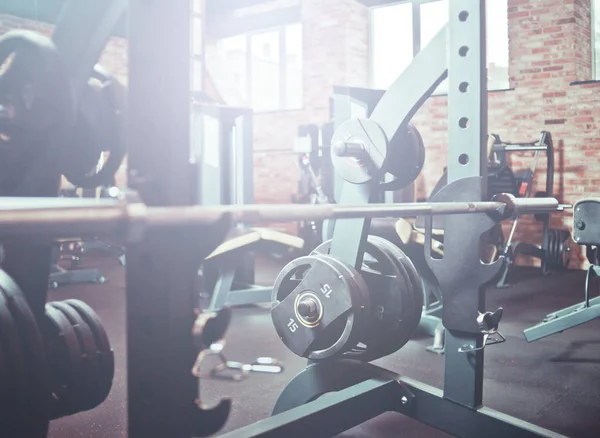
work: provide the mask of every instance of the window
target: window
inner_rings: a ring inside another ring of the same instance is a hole
[[[298,109],[302,107],[302,29],[300,24],[292,24],[265,31],[225,38],[217,41],[216,48],[207,65],[221,95],[228,104],[250,107],[257,111],[269,111],[287,109]]]
[[[191,85],[191,89],[194,91],[203,91],[204,65],[204,46],[202,15],[202,4],[197,0],[193,0],[192,7],[191,22],[191,46],[192,50]]]
[[[592,37],[593,41],[592,52],[593,62],[592,66],[593,70],[593,78],[596,80],[600,80],[600,0],[592,0]]]
[[[409,64],[414,56],[433,39],[436,34],[448,22],[448,0],[412,0],[401,3],[373,8],[371,14],[371,86],[378,89],[387,89]],[[508,43],[508,21],[507,0],[487,0],[487,48],[488,90],[509,88],[508,75],[509,50]],[[447,80],[437,88],[436,93],[447,92]]]

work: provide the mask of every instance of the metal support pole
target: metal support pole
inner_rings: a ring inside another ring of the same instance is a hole
[[[448,44],[448,79],[449,83],[448,102],[449,127],[448,168],[448,184],[463,178],[483,176],[478,199],[472,201],[482,201],[482,194],[486,192],[485,182],[487,158],[486,144],[487,132],[487,95],[485,39],[485,0],[453,0],[449,5]],[[446,338],[444,397],[466,406],[475,408],[482,405],[484,349],[468,353],[460,353],[459,349],[462,345],[469,344],[478,347],[482,346],[482,334],[461,332],[449,328]],[[469,307],[468,314],[475,318],[478,310],[483,310],[485,303],[483,291],[473,290],[467,294],[474,302],[464,304]]]
[[[126,303],[127,307],[128,425],[130,438],[145,438],[155,436],[181,438],[200,435],[194,427],[197,413],[197,379],[190,373],[196,356],[192,335],[197,289],[195,283],[199,260],[190,260],[192,253],[186,241],[195,240],[183,231],[166,234],[155,230],[147,235],[141,245],[129,247],[127,255]],[[155,206],[191,205],[194,201],[190,155],[190,3],[186,2],[130,0],[129,85],[129,186],[137,190],[147,204]]]

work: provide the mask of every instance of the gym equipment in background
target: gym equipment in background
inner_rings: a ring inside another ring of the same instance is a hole
[[[76,254],[76,250],[71,249],[74,247],[76,248],[79,242],[68,239],[62,239],[55,243],[51,258],[51,271],[49,276],[48,285],[51,289],[57,289],[61,286],[72,284],[93,283],[105,283],[106,279],[99,269],[81,269],[77,268],[80,256]],[[70,269],[66,269],[60,266],[60,260],[71,260],[71,265]]]
[[[330,158],[330,146],[327,142],[331,139],[333,125],[329,123],[321,126],[313,125],[301,125],[298,129],[298,135],[295,140],[294,147],[294,152],[299,154],[298,161],[300,172],[297,194],[292,196],[292,202],[311,205],[318,204],[327,204],[332,202],[333,194],[333,171]],[[300,221],[298,225],[298,234],[304,241],[303,254],[307,254],[319,245],[323,240],[323,225],[329,223],[326,221]]]
[[[254,203],[252,110],[230,107],[210,102],[201,102],[196,100],[193,105],[192,124],[192,153],[197,171],[197,203],[202,206],[221,205],[246,205]],[[254,253],[259,253],[271,256],[282,256],[289,252],[301,250],[304,244],[298,237],[281,232],[262,228],[249,228],[239,223],[225,241],[206,260],[201,269],[204,290],[201,296],[208,295],[212,298],[208,309],[217,310],[226,306],[239,306],[268,303],[271,297],[271,286],[256,285],[254,277],[255,264]]]
[[[439,281],[443,297],[442,321],[446,331],[445,377],[442,391],[359,360],[362,353],[366,359],[395,351],[416,327],[408,315],[420,316],[421,311],[410,298],[423,297],[414,287],[420,283],[409,282],[410,272],[417,272],[399,261],[409,259],[400,254],[373,257],[382,266],[372,274],[362,275],[368,252],[376,252],[369,244],[369,219],[337,220],[328,254],[302,256],[284,268],[274,288],[273,322],[282,340],[295,354],[313,359],[283,390],[270,418],[224,435],[228,438],[280,436],[313,433],[322,436],[333,436],[384,412],[398,412],[455,436],[533,437],[557,435],[552,432],[483,407],[483,361],[485,348],[507,340],[498,332],[503,310],[485,311],[484,288],[502,269],[502,259],[488,264],[480,263],[481,237],[499,223],[493,216],[477,214],[463,215],[427,216],[425,223],[425,259]],[[475,50],[465,45],[477,40],[484,48],[485,2],[458,0],[449,3],[450,21],[412,61],[381,99],[369,118],[350,120],[337,128],[332,141],[332,160],[336,170],[345,182],[337,205],[368,204],[387,168],[387,159],[393,155],[388,139],[408,123],[412,116],[442,81],[448,78],[449,105],[448,183],[433,197],[461,202],[480,202],[488,197],[484,192],[487,160],[486,145],[481,142],[487,128],[485,50]],[[396,305],[386,308],[376,295],[378,291],[389,291],[384,296],[403,297],[402,307],[406,312],[405,329],[395,334],[392,325],[381,330],[396,335],[377,338],[371,348],[368,342],[370,325],[380,316],[382,321],[399,323]],[[433,228],[444,230],[444,258],[431,257]],[[502,194],[499,199],[514,199],[510,194]],[[390,295],[390,287],[400,293]],[[388,242],[385,247],[398,249]]]
[[[488,190],[492,193],[511,193],[519,197],[540,197],[553,196],[554,179],[554,148],[551,133],[543,130],[538,141],[527,143],[511,143],[503,142],[498,135],[493,135],[494,143],[489,155],[490,166],[496,178],[488,178]],[[511,287],[507,280],[510,269],[514,264],[520,254],[531,256],[540,259],[542,273],[546,274],[568,268],[571,255],[571,233],[566,229],[550,229],[550,214],[545,214],[535,215],[536,220],[542,223],[542,244],[538,245],[526,242],[512,241],[520,218],[515,219],[512,224],[506,241],[500,243],[499,248],[505,260],[505,267],[496,286],[500,288]],[[514,172],[509,168],[508,154],[534,152],[531,167],[521,172]],[[547,159],[545,191],[533,194],[532,190],[540,153],[544,153]]]
[[[130,246],[127,283],[128,365],[143,372],[128,375],[129,431],[133,438],[163,433],[169,436],[206,436],[215,433],[225,422],[232,402],[223,399],[213,410],[202,407],[195,379],[187,366],[196,354],[223,338],[230,316],[228,310],[194,315],[191,305],[194,274],[199,262],[217,247],[236,218],[251,223],[266,219],[346,218],[336,226],[330,249],[314,256],[325,274],[337,271],[344,293],[322,286],[316,292],[332,302],[344,327],[328,320],[329,334],[318,333],[326,348],[349,334],[339,352],[348,347],[365,358],[396,350],[398,339],[375,340],[363,350],[360,341],[368,340],[363,321],[377,324],[376,315],[398,318],[399,313],[360,307],[370,299],[355,272],[372,270],[371,280],[402,286],[401,293],[390,296],[406,298],[407,317],[419,315],[420,307],[408,302],[421,296],[408,286],[412,271],[403,256],[384,243],[368,248],[371,257],[364,258],[370,216],[444,214],[445,257],[438,261],[426,253],[427,262],[439,280],[446,305],[442,312],[449,340],[445,366],[447,378],[441,391],[356,359],[330,359],[312,363],[286,387],[273,413],[286,412],[227,435],[244,437],[307,434],[331,436],[387,411],[396,411],[456,436],[482,435],[503,437],[558,436],[552,432],[482,407],[483,375],[483,351],[499,333],[501,309],[483,312],[482,286],[499,270],[498,264],[482,265],[479,259],[479,237],[499,220],[519,213],[519,205],[528,213],[560,210],[556,199],[517,200],[505,195],[492,202],[483,202],[482,177],[483,146],[479,144],[485,127],[485,59],[474,49],[465,61],[463,41],[479,41],[485,23],[484,2],[457,0],[449,4],[452,21],[417,56],[382,99],[367,122],[369,135],[356,120],[338,129],[341,136],[355,131],[357,142],[346,142],[336,149],[336,170],[352,185],[334,205],[306,207],[306,212],[294,206],[226,206],[222,208],[180,206],[190,202],[189,151],[180,146],[189,141],[189,133],[176,123],[164,123],[165,112],[157,113],[156,108],[170,108],[169,116],[184,122],[188,118],[186,82],[175,80],[173,61],[189,59],[188,47],[174,45],[156,71],[141,67],[157,47],[156,25],[189,14],[189,6],[169,2],[131,3],[131,51],[132,108],[130,165],[139,171],[136,182],[144,198],[153,200],[152,206],[120,202],[91,203],[85,200],[53,200],[44,206],[40,199],[9,202],[0,216],[2,237],[74,234],[100,236],[106,233],[140,239],[145,228],[151,232],[147,239]],[[449,183],[443,190],[453,190],[461,198],[450,204],[368,206],[368,178],[378,182],[385,169],[387,141],[400,128],[446,76],[448,67],[454,72],[449,79],[449,111],[464,126],[468,117],[470,130],[459,129],[460,124],[449,123],[449,157]],[[11,310],[25,303],[24,312],[10,315],[21,323],[0,332],[17,332],[32,342],[12,353],[24,353],[29,360],[16,371],[34,371],[18,381],[37,396],[12,418],[26,418],[28,423],[47,428],[48,370],[40,351],[37,309],[32,296],[26,290],[11,295],[3,309]],[[74,47],[104,38],[77,38],[95,29],[74,19],[82,17],[105,18],[98,9],[119,4],[115,2],[68,2],[63,21],[70,17],[77,32],[69,33]],[[292,302],[305,323],[312,325],[320,307],[306,295],[296,303],[297,287],[283,301]],[[52,305],[79,327],[84,319],[78,308]],[[348,163],[357,159],[374,161],[374,174],[348,169]],[[402,329],[382,320],[386,333],[410,332],[414,319]],[[161,135],[145,137],[141,129],[148,120]],[[430,248],[433,217],[426,221],[426,247]],[[373,157],[355,146],[360,142],[373,146]],[[54,213],[55,222],[40,220],[39,212]],[[63,36],[68,28],[62,20],[55,31]],[[7,261],[16,260],[14,247],[7,248]],[[96,349],[87,333],[85,349]],[[11,284],[6,282],[0,298],[6,297]],[[188,232],[197,232],[200,239],[190,241]],[[464,79],[468,78],[471,92],[465,94]],[[186,33],[172,29],[176,36],[190,38]],[[300,280],[317,278],[318,270]],[[169,239],[157,238],[160,232],[168,233]],[[151,191],[155,186],[164,187],[162,192]],[[299,330],[287,321],[290,332]],[[40,265],[44,277],[48,263]],[[0,396],[9,398],[12,393],[3,391]],[[85,364],[93,368],[95,359]],[[13,436],[33,436],[24,432]],[[355,302],[342,302],[350,296]]]
[[[123,108],[112,93],[118,86],[108,75],[98,76],[94,66],[124,9],[124,2],[90,3],[69,2],[51,38],[32,31],[10,31],[0,37],[0,65],[12,58],[0,78],[0,196],[21,197],[22,202],[38,197],[38,202],[58,195],[61,174],[81,185],[92,185],[112,171],[109,166],[99,177],[93,170],[100,156],[99,149],[111,152],[113,166],[123,158],[116,149],[125,143],[103,143],[106,138],[119,139]],[[49,420],[93,408],[105,399],[111,387],[114,370],[111,348],[100,320],[93,310],[78,300],[46,303],[52,264],[59,258],[59,248],[48,240],[37,240],[30,235],[20,239],[5,234],[1,242],[5,255],[0,273],[0,337],[5,336],[0,372],[3,388],[0,398],[2,435],[41,437],[47,434]],[[92,76],[100,83],[89,83]]]
[[[584,292],[584,301],[564,309],[549,314],[537,325],[523,331],[526,341],[531,342],[560,333],[566,330],[588,322],[600,317],[600,296],[591,297],[591,290],[598,292],[598,282],[596,278],[600,276],[600,258],[598,252],[600,245],[600,200],[594,198],[581,200],[574,205],[573,228],[573,239],[577,244],[585,246],[587,259],[590,263],[586,277]]]

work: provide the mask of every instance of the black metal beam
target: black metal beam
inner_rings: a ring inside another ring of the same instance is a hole
[[[177,438],[204,435],[198,424],[200,410],[197,405],[197,379],[190,374],[196,355],[192,335],[192,327],[195,319],[197,264],[202,259],[192,252],[191,246],[201,246],[203,237],[192,238],[188,230],[183,229],[178,233],[163,234],[150,233],[141,244],[127,248],[126,299],[128,390],[128,438],[166,437]],[[190,63],[190,2],[163,0],[130,0],[129,89],[129,133],[128,186],[138,191],[147,204],[157,206],[190,205],[194,202],[193,169],[189,163],[190,149]]]
[[[486,190],[479,181],[485,181],[487,166],[486,142],[487,122],[486,54],[485,11],[485,0],[453,0],[449,5],[448,42],[448,118],[449,122],[448,137],[448,183],[473,178],[470,201],[480,201]],[[471,284],[449,285],[452,289],[443,291],[443,321],[446,329],[444,396],[473,409],[481,406],[483,397],[483,378],[484,356],[481,334],[475,330],[467,332],[469,318],[474,323],[480,310],[485,307],[485,297],[480,280]],[[445,241],[444,249],[448,256],[454,248],[466,261],[474,253],[479,254],[478,239],[466,242],[457,238]],[[457,236],[462,230],[460,220],[454,218],[446,223],[446,236]],[[469,353],[458,352],[465,345],[471,345],[479,349]],[[467,324],[459,325],[456,320],[467,321]]]
[[[558,438],[564,436],[516,418],[485,407],[473,409],[444,398],[442,391],[438,389],[409,378],[403,377],[399,381],[404,384],[414,396],[414,402],[404,407],[400,404],[399,412],[430,426],[448,433],[453,436],[464,438],[504,438],[508,437],[515,438],[537,437]]]
[[[343,390],[261,421],[225,434],[221,438],[272,438],[304,436],[311,437],[329,438],[349,429],[381,414],[392,410],[395,405],[399,404],[403,396],[408,400],[409,395],[398,382],[394,380],[380,381],[372,379],[355,385]]]
[[[559,434],[487,408],[473,409],[444,398],[441,390],[409,378],[402,378],[392,374],[388,371],[370,364],[355,364],[342,361],[323,362],[312,366],[334,369],[339,366],[340,379],[347,373],[364,371],[364,376],[379,374],[388,378],[370,378],[346,388],[285,411],[266,419],[223,435],[222,438],[266,438],[292,436],[331,437],[362,423],[385,412],[395,411],[454,436],[465,438],[503,438],[507,437],[522,438],[544,437],[549,438],[565,438]],[[328,382],[320,381],[314,385],[322,384],[329,387]]]

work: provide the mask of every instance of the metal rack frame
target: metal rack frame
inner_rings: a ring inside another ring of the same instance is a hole
[[[166,436],[174,438],[213,434],[216,421],[202,415],[196,404],[196,382],[189,370],[195,355],[190,329],[193,323],[194,271],[189,252],[180,250],[188,243],[183,229],[180,236],[155,234],[128,253],[127,276],[127,296],[129,437]],[[334,423],[348,428],[388,410],[397,410],[418,420],[459,436],[560,436],[549,431],[482,407],[483,375],[483,350],[465,354],[457,350],[467,343],[482,346],[484,336],[469,327],[459,327],[458,320],[471,317],[485,306],[480,287],[471,287],[467,296],[472,297],[460,311],[445,297],[444,322],[447,327],[445,366],[446,374],[443,391],[383,371],[375,373],[373,378],[323,398],[230,433],[228,437],[284,436],[309,430],[316,436],[330,436],[337,428],[327,428]],[[185,2],[130,0],[130,181],[149,205],[188,205],[194,202],[192,170],[189,164],[190,77],[189,22],[190,5]],[[412,64],[391,88],[396,89],[398,82],[411,80],[422,83],[400,99],[391,92],[383,96],[381,108],[395,106],[397,113],[373,113],[389,122],[380,124],[384,130],[407,120],[398,120],[398,114],[405,114],[409,120],[428,95],[421,93],[423,83],[432,79],[429,95],[449,71],[449,182],[471,177],[478,179],[485,175],[486,152],[487,96],[485,68],[485,2],[480,0],[453,0],[450,4],[450,24],[415,59]],[[447,224],[447,236],[452,234],[451,225]],[[463,127],[468,117],[468,130]],[[443,62],[449,53],[447,66]]]

